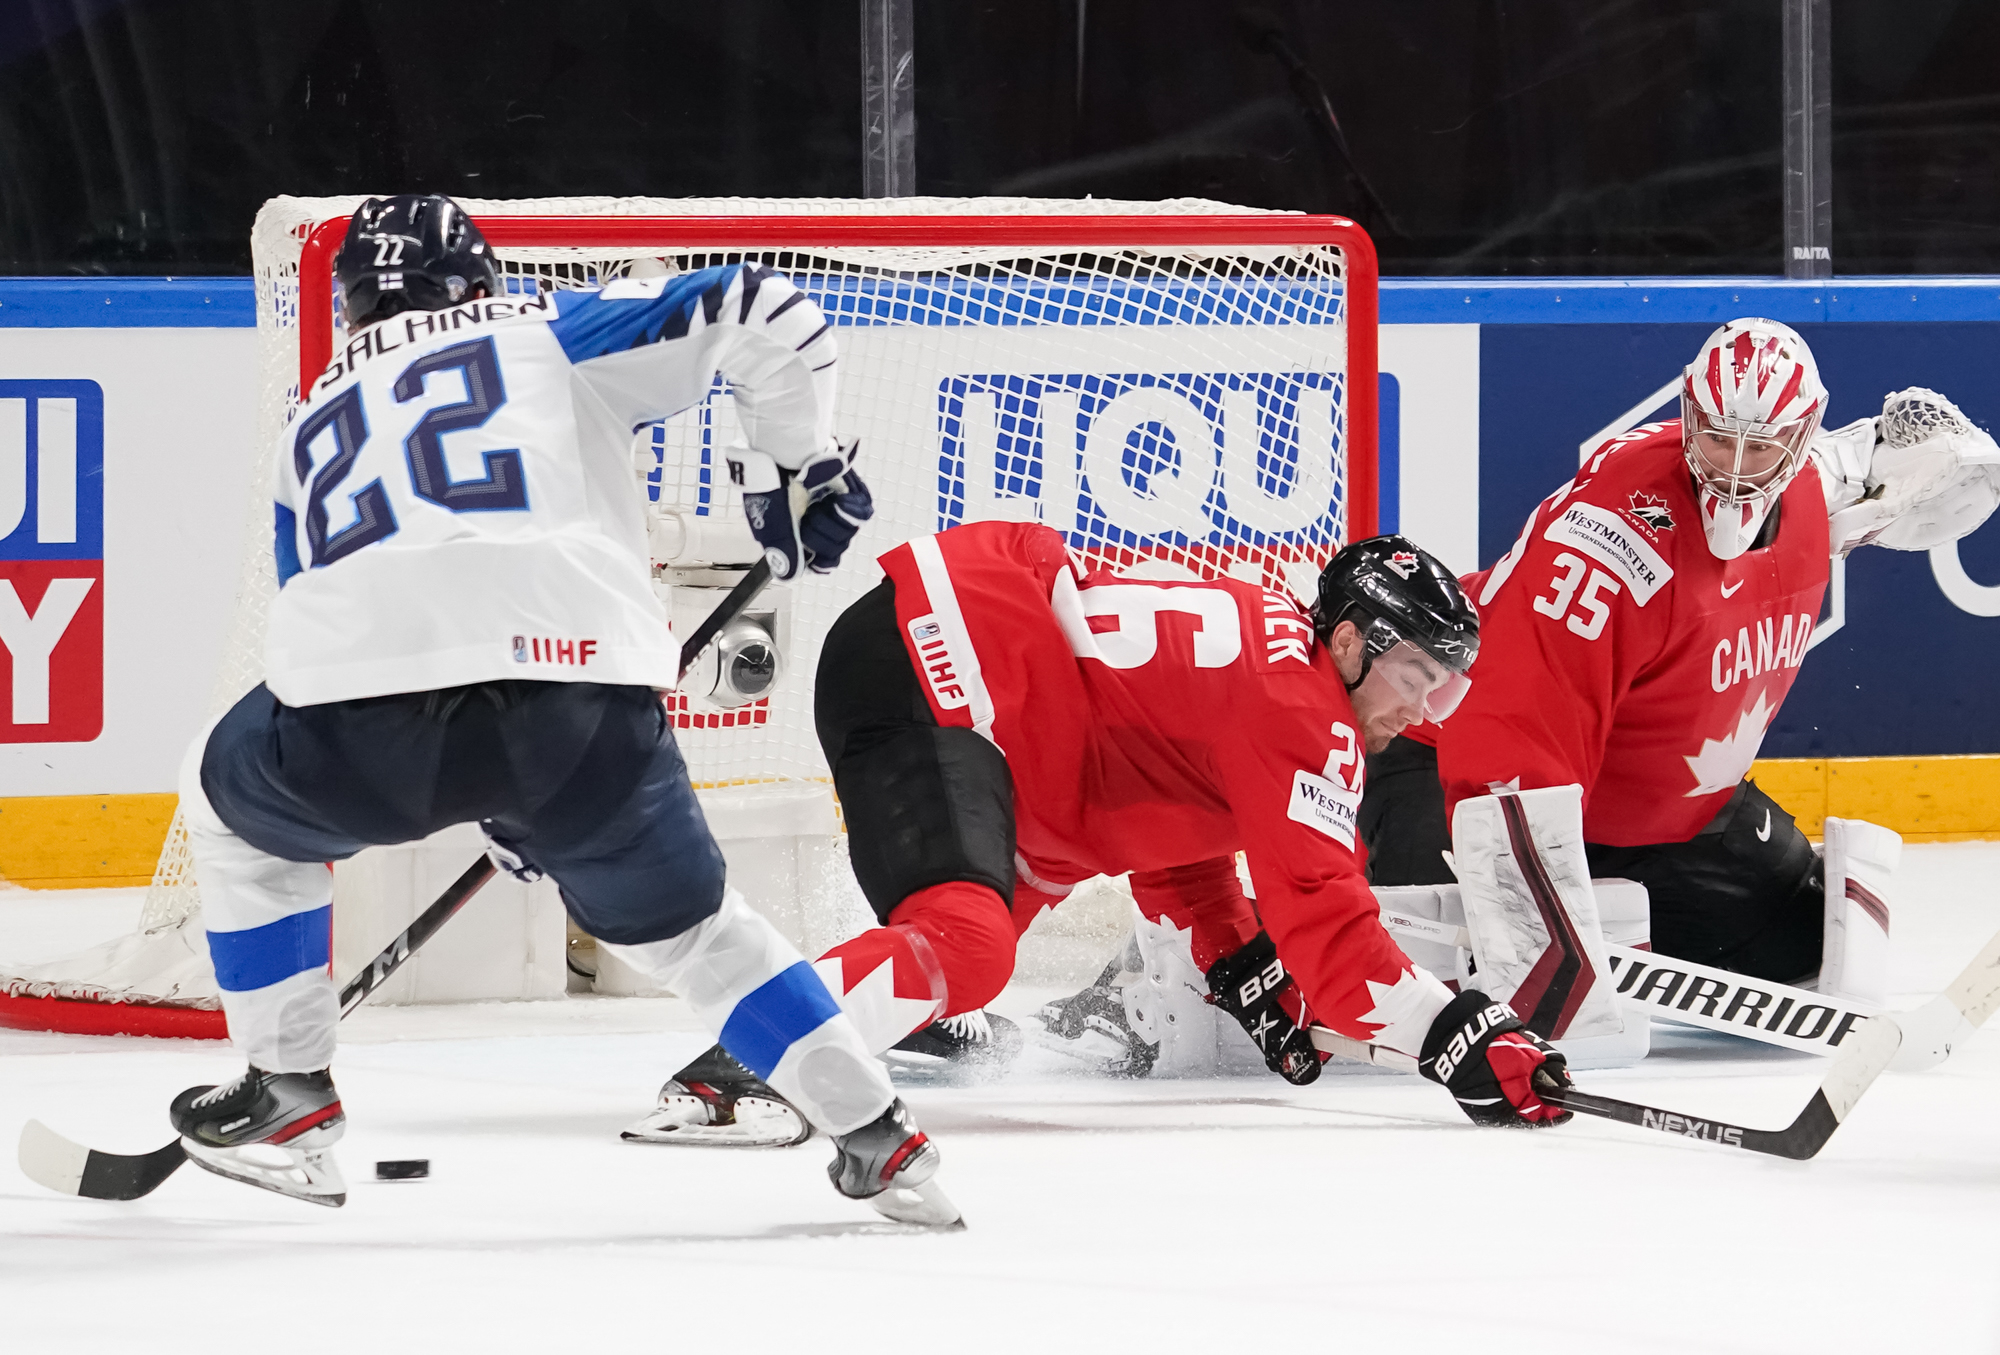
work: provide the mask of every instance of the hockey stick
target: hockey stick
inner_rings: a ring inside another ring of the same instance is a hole
[[[17,1156],[24,1175],[56,1192],[96,1199],[127,1201],[148,1195],[172,1175],[187,1159],[179,1138],[154,1151],[136,1155],[113,1154],[79,1145],[32,1119],[22,1129]],[[339,1017],[345,1018],[402,966],[497,873],[492,859],[483,855],[341,989]],[[683,676],[704,651],[769,582],[772,569],[761,559],[701,624],[682,647],[678,672]]]
[[[1835,1055],[1851,1031],[1867,1018],[1881,1014],[1880,1008],[1834,995],[1809,991],[1606,941],[1605,947],[1615,994],[1624,1007],[1643,1006],[1667,1020],[1824,1057]],[[1400,913],[1384,907],[1380,916],[1388,933],[1469,951],[1469,931],[1463,926]],[[1905,1050],[1894,1064],[1899,1071],[1914,1071],[1929,1064],[1916,1056],[1914,1014],[1897,1018],[1905,1030]]]
[[[2000,1006],[2000,935],[1996,935],[1939,997],[1919,1011],[1901,1016],[1878,1015],[1860,1024],[1842,1045],[1812,1098],[1790,1124],[1779,1130],[1764,1130],[1705,1119],[1576,1090],[1542,1093],[1548,1101],[1567,1110],[1764,1154],[1806,1161],[1817,1154],[1896,1054],[1903,1040],[1904,1023],[1922,1032],[1946,1032],[1935,1037],[1947,1044],[1980,1027]],[[1311,1031],[1316,1049],[1402,1071],[1416,1071],[1416,1061],[1406,1054],[1351,1039],[1317,1025]]]
[[[18,1149],[20,1167],[31,1180],[58,1192],[96,1199],[127,1201],[148,1195],[174,1173],[187,1158],[179,1137],[155,1151],[138,1155],[113,1154],[79,1145],[32,1119],[23,1128]],[[340,991],[340,1018],[347,1016],[395,972],[493,877],[497,868],[483,855]]]

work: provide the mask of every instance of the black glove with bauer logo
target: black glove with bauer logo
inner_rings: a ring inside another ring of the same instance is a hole
[[[1491,1001],[1483,992],[1463,991],[1439,1013],[1424,1041],[1419,1069],[1423,1076],[1448,1088],[1472,1122],[1487,1126],[1541,1127],[1566,1122],[1573,1114],[1542,1099],[1541,1091],[1571,1087],[1564,1055],[1532,1031],[1505,1003]]]
[[[1303,1000],[1291,976],[1282,963],[1268,934],[1261,931],[1240,949],[1217,960],[1207,974],[1212,1003],[1231,1015],[1250,1034],[1271,1070],[1295,1085],[1308,1085],[1320,1075],[1321,1059],[1310,1039]]]

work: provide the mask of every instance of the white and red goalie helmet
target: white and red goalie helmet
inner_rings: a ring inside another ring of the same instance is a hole
[[[1825,410],[1827,395],[1809,347],[1797,332],[1781,323],[1759,317],[1731,320],[1712,334],[1686,369],[1682,395],[1684,454],[1698,483],[1700,511],[1706,539],[1718,559],[1734,559],[1749,549],[1761,530],[1770,508],[1800,469]]]

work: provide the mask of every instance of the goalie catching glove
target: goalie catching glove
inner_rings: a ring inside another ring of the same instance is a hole
[[[794,469],[781,466],[771,455],[739,446],[727,451],[731,479],[739,488],[750,530],[763,548],[775,579],[788,580],[796,577],[802,566],[820,574],[833,571],[861,525],[873,516],[872,494],[852,466],[859,446],[857,441],[833,446]]]
[[[1423,1076],[1446,1087],[1472,1121],[1478,1125],[1538,1127],[1563,1123],[1573,1114],[1544,1102],[1540,1092],[1571,1087],[1564,1055],[1531,1031],[1507,1004],[1491,1001],[1483,992],[1463,991],[1437,1015],[1424,1042],[1418,1069]]]
[[[1309,1024],[1299,989],[1279,958],[1269,934],[1262,931],[1238,950],[1217,960],[1206,974],[1213,1003],[1234,1018],[1253,1039],[1270,1069],[1295,1085],[1308,1085],[1320,1075],[1321,1061],[1306,1028]]]

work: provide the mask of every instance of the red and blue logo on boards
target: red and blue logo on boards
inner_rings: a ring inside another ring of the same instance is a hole
[[[88,742],[99,736],[103,723],[103,398],[100,385],[89,380],[0,380],[0,743]]]

